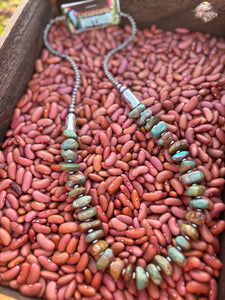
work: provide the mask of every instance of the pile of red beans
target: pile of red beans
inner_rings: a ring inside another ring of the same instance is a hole
[[[69,63],[51,54],[45,48],[36,63],[34,75],[28,84],[27,92],[19,101],[12,117],[11,127],[8,131],[0,156],[0,284],[20,291],[23,295],[53,300],[88,299],[110,299],[216,300],[218,291],[217,280],[222,264],[217,257],[220,249],[219,234],[225,229],[225,221],[218,219],[225,207],[220,196],[223,189],[225,170],[224,162],[225,138],[225,92],[224,88],[225,41],[200,32],[192,33],[183,28],[177,28],[174,33],[153,27],[151,29],[139,30],[133,42],[110,60],[109,69],[118,81],[131,88],[137,98],[168,124],[168,129],[179,139],[186,139],[189,144],[190,155],[205,178],[204,183],[207,189],[203,196],[210,201],[209,209],[204,211],[207,222],[199,228],[199,241],[190,241],[193,249],[183,252],[188,261],[184,269],[173,263],[174,272],[171,278],[162,273],[163,281],[159,287],[150,281],[146,290],[137,292],[135,279],[125,286],[122,275],[115,282],[108,272],[97,271],[94,258],[90,256],[90,246],[85,241],[85,233],[78,232],[78,223],[66,183],[67,173],[60,170],[62,137],[74,82],[74,73]],[[118,257],[124,260],[125,264],[131,263],[145,267],[153,258],[156,253],[164,255],[167,245],[175,245],[174,238],[181,233],[181,227],[185,220],[189,199],[180,180],[179,167],[173,163],[167,149],[160,148],[150,134],[134,120],[127,117],[130,110],[112,84],[106,80],[102,67],[105,54],[129,36],[131,28],[108,27],[74,35],[69,34],[64,22],[53,27],[49,35],[49,41],[57,51],[70,55],[79,66],[81,81],[76,103],[76,129],[79,140],[78,161],[81,171],[86,177],[85,189],[92,197],[91,204],[97,208],[97,216],[102,222],[105,239]]]

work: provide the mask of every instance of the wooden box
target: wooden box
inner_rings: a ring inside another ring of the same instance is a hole
[[[4,141],[6,132],[9,127],[12,114],[15,106],[17,102],[26,90],[26,86],[34,70],[34,62],[38,57],[43,46],[42,35],[45,26],[53,15],[57,15],[61,3],[68,3],[74,1],[52,0],[22,0],[0,38],[0,108],[0,117],[1,121],[0,126],[0,144]],[[207,32],[217,36],[225,37],[225,0],[212,0],[211,3],[218,15],[215,19],[207,23],[195,18],[194,13],[194,9],[202,2],[198,0],[185,0],[181,1],[177,0],[162,0],[158,1],[144,0],[121,0],[121,10],[130,13],[135,19],[140,28],[148,27],[154,24],[163,29],[172,30],[176,27],[186,27],[194,31]],[[23,300],[30,299],[20,295],[18,292],[0,286],[0,300],[9,300],[18,299]],[[219,293],[218,300],[225,300],[225,266],[219,279]],[[221,237],[221,248],[220,259],[225,263],[225,232]]]

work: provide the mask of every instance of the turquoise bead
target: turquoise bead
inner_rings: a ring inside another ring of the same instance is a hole
[[[136,281],[137,289],[140,290],[144,290],[146,287],[148,283],[148,279],[146,275],[145,271],[141,266],[137,266],[136,269]]]
[[[158,141],[159,142],[157,142],[160,147],[164,147],[163,146],[165,147],[171,145],[171,142],[174,140],[173,135],[170,131],[168,131],[164,133]]]
[[[142,112],[146,109],[146,106],[143,104],[141,103],[135,107],[128,115],[129,118],[138,118]]]
[[[173,155],[172,158],[173,162],[175,163],[179,163],[189,155],[189,152],[187,151],[183,151],[179,152]]]
[[[104,252],[100,257],[96,263],[96,266],[98,270],[103,270],[107,268],[107,267],[112,261],[114,257],[113,252],[110,248],[109,248],[104,251]]]
[[[162,281],[162,277],[159,271],[155,265],[151,263],[146,266],[146,270],[148,273],[151,279],[156,285],[160,285]]]
[[[152,111],[148,109],[144,110],[141,114],[140,118],[139,123],[140,126],[144,125],[147,119],[149,119],[152,115]]]
[[[155,257],[154,258],[157,263],[167,276],[172,276],[173,272],[173,268],[172,266],[166,258],[160,255],[155,255]]]
[[[182,227],[182,229],[191,239],[196,240],[199,238],[199,234],[195,227],[192,226],[188,224],[183,224]]]
[[[177,236],[175,239],[176,242],[178,246],[179,246],[183,249],[185,250],[189,250],[191,249],[191,245],[189,241],[182,236]]]
[[[145,126],[145,130],[148,131],[150,131],[153,127],[155,125],[160,122],[160,117],[158,116],[152,116],[147,122]]]
[[[186,141],[184,140],[179,140],[175,142],[170,146],[170,148],[168,150],[169,154],[172,155],[176,153],[178,151],[182,151],[187,149],[188,147],[188,145]]]
[[[191,170],[196,167],[196,163],[193,161],[185,160],[187,161],[182,161],[181,165],[180,166],[180,174],[183,174],[190,170]]]
[[[71,171],[78,171],[79,169],[79,165],[74,163],[62,163],[64,164],[60,164],[60,166],[61,170],[70,172]]]
[[[206,188],[205,186],[201,185],[194,185],[190,187],[187,190],[187,195],[190,197],[195,197],[199,196],[205,192]]]
[[[209,201],[206,199],[193,199],[189,201],[189,205],[194,208],[207,209],[209,206]]]
[[[200,171],[195,171],[193,172],[187,173],[181,176],[181,180],[184,185],[190,185],[192,184],[201,182],[204,178],[204,174]]]
[[[74,151],[70,150],[65,150],[67,151],[63,151],[61,154],[65,161],[76,161],[78,157],[78,156]]]
[[[168,255],[172,260],[174,262],[178,265],[182,267],[184,267],[186,264],[186,260],[183,254],[178,250],[174,247],[170,247],[168,250]]]
[[[69,197],[74,198],[75,198],[81,194],[84,194],[86,189],[83,187],[79,187],[75,188],[69,192]]]
[[[86,243],[90,243],[97,239],[101,238],[104,234],[102,229],[100,229],[95,231],[94,231],[88,234],[87,235],[85,239]]]
[[[167,129],[167,124],[163,121],[160,122],[156,125],[154,125],[151,131],[152,138],[155,139],[159,138],[163,132],[165,132]]]
[[[65,129],[63,132],[63,136],[66,138],[71,138],[77,140],[77,136],[74,130],[70,129]]]
[[[79,198],[74,201],[73,202],[72,206],[75,208],[81,208],[88,205],[91,202],[92,198],[90,195],[87,195],[83,196]]]
[[[97,211],[95,207],[91,207],[91,208],[81,211],[77,214],[77,216],[79,220],[80,221],[84,221],[93,217],[96,215]]]
[[[77,185],[82,185],[84,184],[86,180],[84,175],[80,174],[71,174],[73,175],[69,175],[67,179],[67,186],[70,188],[72,188]]]
[[[78,147],[78,145],[77,141],[71,138],[67,139],[61,144],[61,149],[66,150],[76,150]]]

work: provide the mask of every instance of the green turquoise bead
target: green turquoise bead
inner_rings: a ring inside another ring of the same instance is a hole
[[[155,265],[151,263],[146,266],[146,270],[148,273],[151,279],[156,285],[160,285],[162,281],[162,277],[159,271]]]
[[[65,161],[76,161],[78,157],[78,156],[74,151],[70,150],[65,150],[67,151],[63,151],[61,154]]]
[[[105,241],[103,240],[101,240],[99,241],[94,244],[93,245],[91,249],[91,254],[92,256],[96,256],[98,255],[103,251],[108,248],[109,244]]]
[[[189,201],[189,205],[194,208],[207,209],[209,206],[209,201],[206,199],[193,199]]]
[[[191,239],[196,240],[199,238],[199,234],[197,230],[192,226],[188,224],[183,224],[182,227],[182,229]]]
[[[180,140],[175,142],[174,142],[172,146],[168,149],[169,154],[172,155],[176,153],[178,151],[186,150],[188,147],[188,145],[186,141],[184,140]]]
[[[78,147],[78,145],[77,141],[71,138],[67,139],[61,144],[61,149],[66,150],[76,150]]]
[[[201,185],[194,185],[190,187],[187,190],[187,195],[190,197],[195,197],[199,196],[205,192],[206,188],[205,186]]]
[[[98,270],[103,270],[107,268],[107,267],[112,261],[114,257],[113,252],[110,248],[109,248],[104,251],[104,252],[100,257],[96,263],[96,266]]]
[[[80,221],[84,221],[93,217],[96,215],[97,211],[95,207],[91,207],[91,208],[81,211],[77,214],[77,216],[79,220]]]
[[[179,163],[189,155],[189,152],[187,151],[183,151],[179,152],[173,155],[172,158],[173,162],[175,163]]]
[[[182,267],[184,267],[186,264],[186,260],[183,254],[178,250],[174,247],[170,247],[168,250],[168,255],[172,260],[174,262],[178,265]]]
[[[111,264],[110,265],[110,273],[112,277],[116,280],[118,279],[118,278],[121,274],[124,268],[125,263],[124,262],[124,261],[119,258],[115,258]]]
[[[101,221],[97,219],[97,220],[92,221],[88,222],[83,222],[79,224],[79,231],[84,232],[88,231],[90,229],[97,227],[101,225]]]
[[[77,187],[79,188],[75,188],[69,192],[69,197],[74,198],[75,198],[80,195],[85,193],[85,188],[83,187]]]
[[[70,129],[65,129],[63,132],[63,136],[66,138],[71,138],[77,140],[77,136],[74,130]]]
[[[85,238],[86,243],[90,243],[97,239],[101,238],[104,234],[102,229],[99,229],[101,230],[97,230],[92,232],[88,234],[87,233],[86,240]]]
[[[192,223],[196,224],[200,226],[204,224],[205,222],[205,216],[202,212],[198,211],[188,211],[185,216],[186,220],[190,222],[191,223]]]
[[[160,117],[158,116],[152,116],[147,122],[145,126],[145,130],[148,131],[150,131],[153,127],[155,125],[160,122]]]
[[[192,184],[201,182],[204,178],[204,174],[200,171],[192,171],[194,172],[187,173],[181,176],[181,180],[184,185],[190,185]]]
[[[136,282],[137,288],[138,290],[142,290],[145,289],[148,283],[148,279],[146,275],[145,271],[141,266],[137,266],[136,269]]]
[[[180,174],[183,174],[190,170],[191,170],[196,167],[196,163],[193,161],[185,160],[187,161],[182,161],[181,165],[180,166]]]
[[[60,164],[60,166],[61,170],[70,172],[71,171],[78,171],[79,169],[79,165],[74,163],[64,163]]]
[[[174,140],[173,135],[170,131],[166,132],[165,132],[158,141],[159,142],[157,142],[159,146],[163,147],[163,146],[165,147],[170,145],[173,140]]]
[[[128,115],[129,118],[138,118],[142,112],[146,109],[146,106],[143,104],[141,103],[135,107]]]
[[[145,124],[148,118],[149,119],[152,115],[152,111],[148,109],[147,109],[142,112],[140,117],[139,124],[141,126]]]
[[[131,281],[133,273],[133,266],[132,264],[128,264],[126,268],[125,267],[124,276],[124,281],[125,283],[129,283]]]
[[[154,125],[152,129],[151,130],[151,134],[153,139],[156,139],[160,137],[162,133],[166,131],[167,129],[167,124],[163,121],[159,122],[158,124]]]
[[[189,241],[182,236],[177,236],[175,239],[176,242],[178,246],[179,246],[183,249],[185,250],[189,250],[191,249],[191,245]]]
[[[92,198],[90,195],[87,195],[83,196],[79,198],[74,201],[73,200],[72,206],[75,208],[81,208],[88,205],[91,202]]]
[[[84,184],[86,180],[84,175],[80,174],[71,174],[73,175],[69,175],[67,179],[67,186],[70,188],[72,188],[77,185],[82,185]]]
[[[172,266],[166,258],[160,255],[155,255],[155,257],[154,258],[157,263],[167,276],[172,276],[173,272],[173,268]]]

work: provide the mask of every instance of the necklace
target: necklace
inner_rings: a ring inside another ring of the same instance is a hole
[[[67,186],[72,189],[69,193],[70,197],[74,198],[73,205],[77,212],[77,217],[80,222],[79,229],[82,232],[87,232],[86,239],[86,243],[92,243],[91,250],[91,255],[97,257],[96,268],[103,271],[109,267],[109,272],[116,281],[122,273],[125,283],[129,283],[132,279],[136,280],[137,289],[142,290],[146,288],[150,277],[154,284],[159,285],[162,283],[163,273],[167,276],[172,276],[174,263],[180,267],[185,267],[186,261],[183,251],[191,250],[191,241],[199,239],[198,226],[204,225],[205,221],[205,216],[202,210],[209,208],[210,202],[201,196],[206,190],[205,186],[200,183],[204,180],[203,172],[196,170],[196,163],[190,159],[189,146],[187,140],[176,140],[174,134],[168,130],[167,124],[150,110],[135,97],[131,90],[120,84],[113,78],[109,71],[107,66],[111,56],[121,49],[127,46],[129,42],[133,40],[136,32],[136,25],[134,19],[127,14],[121,12],[121,16],[126,18],[130,21],[132,28],[132,34],[125,42],[108,53],[105,58],[104,63],[104,70],[106,77],[110,80],[120,93],[132,110],[128,115],[132,119],[139,119],[139,126],[144,126],[145,131],[151,133],[152,139],[157,140],[158,146],[163,148],[167,148],[173,163],[180,166],[179,169],[182,186],[188,186],[186,195],[192,199],[187,201],[191,209],[185,215],[187,223],[182,225],[182,230],[183,234],[175,237],[173,245],[169,246],[163,253],[164,255],[155,254],[151,262],[146,267],[140,266],[134,267],[131,263],[125,266],[122,259],[116,258],[113,250],[103,238],[104,232],[101,228],[101,221],[98,219],[94,220],[97,213],[96,207],[90,205],[92,198],[90,195],[85,195],[85,188],[82,186],[85,182],[85,177],[77,172],[79,169],[79,165],[73,162],[79,158],[75,152],[78,148],[77,136],[74,130],[75,126],[75,117],[74,113],[76,96],[80,82],[80,78],[79,71],[75,63],[69,56],[59,53],[50,47],[47,39],[48,33],[51,27],[55,22],[62,21],[65,17],[58,17],[51,21],[44,32],[44,41],[46,46],[53,54],[69,61],[74,69],[76,80],[72,94],[72,98],[66,123],[66,128],[63,133],[65,140],[60,147],[63,149],[62,155],[65,160],[60,166],[61,170],[70,172],[67,181]],[[147,193],[144,200],[150,201],[159,199],[162,197],[161,193]],[[127,236],[138,238],[142,237],[141,229],[130,229]],[[170,178],[171,172],[161,171],[157,181],[162,182]],[[140,206],[137,194],[133,194],[133,198],[136,198],[138,210]],[[175,179],[175,184],[179,182]]]

